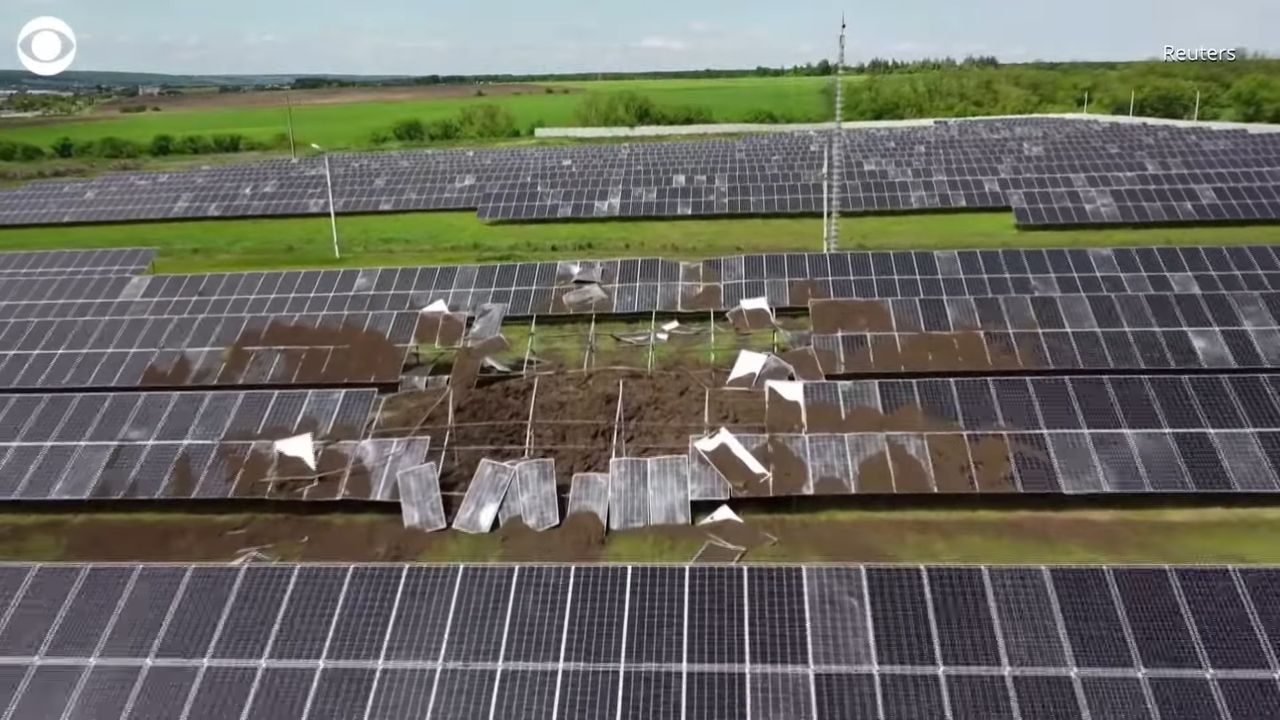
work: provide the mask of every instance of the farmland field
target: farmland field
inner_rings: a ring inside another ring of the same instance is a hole
[[[425,121],[453,117],[465,106],[492,102],[510,111],[522,132],[527,133],[533,125],[561,126],[578,124],[574,114],[585,96],[595,93],[639,92],[660,106],[695,105],[708,110],[716,122],[740,122],[755,110],[769,110],[786,119],[799,122],[820,120],[830,113],[824,89],[831,79],[820,77],[787,77],[677,80],[611,81],[540,84],[538,91],[478,97],[370,102],[307,104],[296,106],[293,111],[298,143],[318,143],[330,149],[366,148],[374,131],[386,131],[398,120],[416,118]],[[0,125],[6,140],[47,146],[63,136],[79,141],[111,136],[146,143],[157,134],[194,134],[237,133],[254,140],[270,141],[287,130],[284,95],[279,93],[276,107],[235,107],[235,95],[227,97],[228,108],[203,106],[198,109],[111,115],[98,114],[61,121],[44,120]],[[351,89],[359,95],[369,95],[361,88]]]

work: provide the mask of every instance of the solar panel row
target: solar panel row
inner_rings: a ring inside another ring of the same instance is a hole
[[[1280,714],[1280,686],[1276,682],[1280,580],[1275,570],[1220,567],[753,567],[249,566],[7,565],[0,568],[5,613],[0,631],[0,700],[12,717],[92,717],[305,718],[746,718],[915,720],[948,717],[969,720],[1133,718],[1249,719]]]
[[[416,326],[418,314],[382,312],[267,315],[216,315],[114,319],[27,320],[0,322],[0,385],[13,388],[97,387],[386,383],[398,381]]]
[[[1280,142],[1271,134],[1040,118],[1033,122],[994,120],[942,122],[920,127],[847,130],[841,142],[845,182],[837,183],[841,206],[848,212],[967,208],[1012,208],[1020,225],[1274,220],[1280,217]],[[500,220],[701,215],[818,213],[822,209],[824,156],[831,138],[811,132],[691,142],[330,155],[335,209],[343,213],[476,208],[481,218]],[[0,194],[0,225],[319,214],[329,210],[325,166],[317,157],[293,163],[279,161],[172,173],[117,173],[77,182],[44,181]]]

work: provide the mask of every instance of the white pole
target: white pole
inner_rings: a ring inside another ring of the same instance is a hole
[[[1136,90],[1131,90],[1131,100],[1129,110],[1129,116],[1133,117],[1134,113],[1136,93]]]
[[[1088,112],[1089,95],[1087,89],[1084,94],[1084,107],[1083,111],[1086,115]]]
[[[822,172],[823,188],[823,249],[826,253],[829,249],[828,245],[829,225],[828,213],[829,211],[829,191],[828,187],[829,183],[828,177],[829,157],[829,147],[824,147],[824,163]]]
[[[1200,104],[1200,92],[1198,89],[1196,92],[1195,108],[1193,117],[1193,121],[1198,121],[1198,115]]]
[[[291,154],[292,159],[296,161],[297,159],[292,109],[290,92],[287,89],[285,93],[286,96],[289,138]]]
[[[333,187],[328,153],[324,155],[325,162],[326,184],[327,182],[330,215],[333,240],[333,248],[336,259],[341,259],[339,244],[338,232],[336,222],[336,209],[334,204]]]

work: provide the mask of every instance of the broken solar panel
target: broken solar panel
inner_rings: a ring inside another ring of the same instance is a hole
[[[578,513],[589,513],[595,515],[599,520],[602,526],[607,522],[609,506],[609,473],[576,473],[572,478],[566,514],[566,518]]]
[[[1280,704],[1272,651],[1280,571],[1270,567],[825,565],[714,566],[280,565],[7,564],[0,567],[3,609],[0,643],[8,669],[5,702],[27,716],[178,717],[191,708],[231,717],[285,720],[325,717],[485,718],[493,707],[575,719],[685,717],[690,720],[969,717],[987,720],[1022,718],[1154,718],[1269,717]]]
[[[609,512],[609,529],[616,530],[644,527],[649,524],[649,461],[644,458],[614,458],[610,461]]]
[[[0,385],[23,388],[147,386],[337,384],[398,382],[417,321],[416,314],[383,312],[284,316],[239,316],[168,317],[104,320],[45,320],[0,322]]]
[[[365,440],[376,394],[374,390],[314,390],[298,391],[112,393],[80,395],[0,395],[0,497],[39,499],[153,498],[225,498],[344,499],[395,500],[387,481],[401,467],[421,462],[426,451],[427,438]],[[314,435],[317,467],[312,470],[273,451],[273,441],[305,434]]]
[[[514,468],[514,474],[509,487],[499,509],[499,518],[504,526],[513,519],[519,519],[527,527],[534,530],[547,530],[559,524],[558,496],[556,490],[554,460],[540,459],[510,463]]]
[[[0,193],[0,225],[26,225],[143,220],[326,214],[330,186],[338,213],[400,212],[412,210],[473,209],[485,220],[805,214],[818,215],[824,207],[823,169],[830,146],[829,136],[799,132],[680,142],[345,154],[287,162],[274,161],[164,173],[110,173],[86,180],[36,182]],[[912,127],[847,129],[839,140],[844,179],[835,187],[844,213],[935,210],[1012,209],[1018,224],[1047,225],[1172,223],[1274,220],[1280,213],[1276,176],[1280,145],[1274,134],[1057,118],[939,121]],[[331,169],[332,184],[326,182],[326,161]]]
[[[507,494],[515,473],[514,466],[485,459],[481,459],[452,525],[454,529],[473,534],[486,533],[491,530],[504,498]]]
[[[440,492],[438,472],[436,462],[403,469],[399,471],[397,478],[403,521],[405,527],[428,531],[443,530],[447,525]]]
[[[691,519],[689,500],[689,461],[687,456],[649,457],[647,472],[649,496],[648,521],[650,525],[688,525]]]

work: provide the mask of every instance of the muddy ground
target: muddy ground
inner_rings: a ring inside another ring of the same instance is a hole
[[[552,562],[635,561],[680,562],[690,560],[708,537],[704,527],[669,527],[604,534],[595,519],[572,518],[559,528],[541,534],[512,525],[489,535],[468,536],[452,532],[428,534],[402,529],[398,515],[308,515],[303,516],[117,515],[0,516],[0,557],[11,560],[148,561],[229,561],[246,548],[256,548],[266,559],[318,561],[537,561]],[[777,538],[776,544],[752,549],[744,561],[951,562],[1280,562],[1280,548],[1272,540],[1280,529],[1280,509],[1194,509],[1039,512],[842,511],[801,515],[746,515],[749,533],[764,532]]]
[[[688,454],[689,437],[726,425],[751,433],[763,429],[764,409],[761,393],[708,387],[705,380],[687,372],[601,371],[483,381],[452,406],[453,432],[448,432],[450,405],[446,392],[433,390],[401,394],[385,403],[375,434],[384,437],[415,433],[430,435],[435,453],[448,446],[441,481],[443,491],[464,489],[483,456],[503,461],[522,457],[555,459],[559,485],[566,491],[574,472],[606,472],[616,444],[617,454],[638,457]]]

